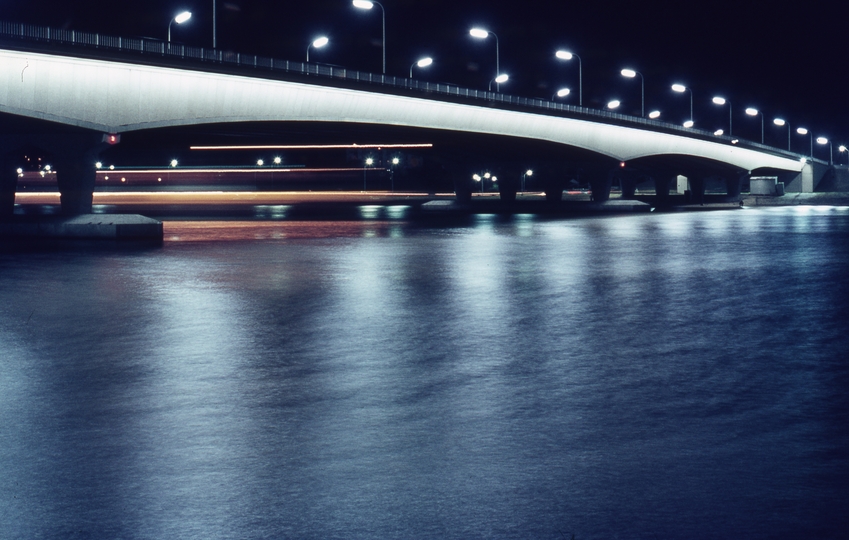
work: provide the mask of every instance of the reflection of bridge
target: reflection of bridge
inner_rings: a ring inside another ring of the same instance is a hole
[[[427,137],[443,141],[443,158],[454,162],[456,194],[462,198],[470,194],[468,169],[478,160],[500,163],[502,198],[514,198],[521,169],[529,163],[524,153],[541,151],[533,156],[546,192],[553,199],[560,199],[568,169],[590,183],[597,201],[607,199],[613,178],[619,178],[626,197],[638,182],[651,178],[660,197],[667,193],[671,179],[680,174],[689,178],[692,191],[699,195],[708,177],[723,178],[731,195],[739,194],[741,180],[748,174],[780,175],[790,191],[813,191],[814,180],[813,164],[800,162],[801,156],[773,148],[650,120],[538,100],[348,70],[232,54],[168,44],[153,40],[127,39],[7,24],[0,26],[0,110],[8,127],[0,137],[5,153],[0,172],[0,212],[11,212],[16,179],[14,156],[34,146],[52,153],[65,213],[89,213],[95,176],[92,165],[106,144],[106,135],[180,126],[261,122],[361,126],[365,129],[381,129],[400,137]],[[476,147],[467,141],[482,140]]]

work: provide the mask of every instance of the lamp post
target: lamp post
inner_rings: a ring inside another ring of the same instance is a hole
[[[809,156],[813,159],[813,140],[812,133],[807,130],[806,128],[800,127],[798,128],[797,128],[796,132],[801,135],[809,135],[810,139],[810,152]]]
[[[216,28],[216,20],[217,15],[216,4],[216,0],[213,0],[212,5],[213,32],[213,49],[217,49]]]
[[[752,116],[757,116],[759,113],[761,117],[761,144],[765,143],[764,142],[764,120],[762,112],[761,112],[754,108],[749,108],[745,109],[746,114]]]
[[[529,169],[523,173],[522,178],[522,182],[521,191],[524,193],[526,191],[525,184],[526,177],[532,176],[533,174],[533,170]]]
[[[620,73],[624,77],[629,78],[633,78],[639,74],[641,81],[641,117],[645,117],[644,96],[645,98],[644,83],[644,77],[641,73],[631,69],[622,69]]]
[[[506,74],[501,74],[491,81],[490,82],[488,87],[488,91],[492,91],[491,90],[492,81],[496,83],[497,92],[500,84],[501,83],[506,82],[509,78],[510,77]]]
[[[788,147],[788,151],[792,150],[791,149],[791,129],[789,124],[784,119],[780,118],[774,118],[773,123],[779,127],[787,125]]]
[[[374,160],[372,157],[368,157],[365,161],[365,165],[367,165],[363,168],[364,174],[364,187],[363,192],[367,191],[366,177],[367,169],[367,168],[372,166],[374,164]]]
[[[827,144],[829,145],[830,154],[829,165],[833,165],[833,148],[832,143],[828,138],[824,137],[818,137],[816,140],[818,144],[824,145]]]
[[[306,62],[309,63],[309,54],[310,48],[319,48],[323,47],[328,44],[329,40],[327,37],[323,36],[316,39],[308,45],[306,52]]]
[[[571,92],[569,88],[560,88],[552,97],[552,101],[554,101],[555,97],[563,97],[568,96]]]
[[[413,68],[416,67],[422,68],[425,67],[430,66],[433,62],[432,58],[427,57],[419,60],[411,65],[410,70],[410,77],[412,80],[413,74]]]
[[[574,57],[578,59],[579,71],[579,106],[582,106],[582,62],[580,57],[576,54],[569,51],[559,50],[555,52],[555,57],[562,60],[570,60]]]
[[[192,14],[188,11],[184,11],[175,16],[169,23],[168,27],[167,38],[167,42],[170,43],[171,39],[171,25],[175,22],[181,24],[187,21],[191,18]]]
[[[694,125],[693,112],[693,94],[691,89],[683,85],[679,84],[673,84],[671,87],[672,90],[676,92],[682,93],[689,90],[690,96],[690,118],[688,122],[685,122],[684,127],[691,127]]]
[[[838,149],[840,153],[847,152],[847,156],[849,157],[849,150],[845,145],[841,145]],[[847,163],[847,166],[849,166],[849,160]]]
[[[717,96],[712,98],[712,101],[714,104],[722,106],[723,105],[728,104],[729,116],[729,136],[733,136],[732,111],[732,107],[730,101],[722,97]]]
[[[381,8],[382,14],[382,73],[386,74],[386,49],[385,44],[386,36],[385,13],[385,9],[379,2],[371,0],[353,0],[352,5],[357,8],[369,10],[373,8],[374,5],[378,5]]]
[[[500,60],[499,41],[497,35],[493,32],[477,27],[470,29],[470,35],[478,39],[486,39],[490,35],[495,36],[496,50],[496,91],[500,92],[500,87],[497,80],[500,75],[501,77],[500,66]]]

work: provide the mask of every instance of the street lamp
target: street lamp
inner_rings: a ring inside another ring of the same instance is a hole
[[[421,68],[425,67],[430,66],[433,62],[432,58],[427,57],[419,60],[411,65],[410,70],[410,77],[412,80],[413,74],[413,67],[417,67]]]
[[[525,187],[525,183],[526,177],[532,176],[533,174],[533,170],[529,169],[523,173],[522,178],[522,189],[521,187],[522,193],[526,191]]]
[[[574,57],[578,59],[579,71],[579,106],[582,106],[582,62],[580,56],[574,53],[567,51],[563,50],[559,50],[555,52],[555,57],[562,60],[570,60]]]
[[[661,116],[661,112],[658,110],[654,110],[649,113],[648,116],[651,119],[656,119],[660,117]]]
[[[488,87],[488,91],[491,91],[491,88],[492,82],[495,82],[497,86],[497,91],[500,84],[506,82],[509,78],[510,77],[506,74],[501,74],[491,81],[490,82]]]
[[[607,107],[610,109],[614,109],[618,108],[621,104],[622,103],[618,100],[613,100],[609,102],[608,101]]]
[[[367,168],[372,166],[374,164],[374,160],[372,157],[368,157],[365,161],[365,163],[366,167],[363,168],[364,174],[364,186],[363,191],[367,191],[366,177],[367,169]]]
[[[490,35],[495,36],[496,48],[496,80],[500,75],[500,62],[499,41],[497,35],[493,32],[483,29],[475,27],[475,28],[470,29],[470,35],[478,39],[486,39]],[[496,92],[501,91],[499,86],[497,83],[496,88]]]
[[[797,128],[796,132],[801,135],[809,135],[810,141],[810,157],[813,158],[813,140],[812,133],[809,132],[806,128],[800,127],[798,128]]]
[[[829,145],[830,153],[829,165],[833,165],[833,148],[832,143],[828,138],[824,137],[818,137],[816,140],[818,144],[824,145],[827,144]]]
[[[645,95],[644,88],[644,78],[641,73],[631,69],[622,69],[620,73],[623,76],[627,78],[633,78],[638,75],[640,76],[641,80],[641,117],[645,117],[644,104],[644,99]]]
[[[386,36],[385,13],[385,9],[379,2],[371,0],[353,0],[352,5],[357,8],[368,10],[372,9],[374,5],[378,5],[381,9],[382,13],[382,61],[383,69],[382,73],[386,74],[386,49],[385,44]]]
[[[323,36],[316,39],[310,44],[308,46],[306,52],[306,62],[309,63],[309,54],[310,48],[321,48],[325,46],[329,43],[329,38]]]
[[[788,151],[792,150],[791,149],[791,129],[789,124],[784,119],[780,118],[776,118],[772,121],[775,125],[781,127],[787,125],[788,145]]]
[[[563,97],[568,96],[571,92],[569,88],[560,88],[552,97],[552,101],[557,97]]]
[[[187,21],[191,18],[192,14],[188,10],[180,13],[169,22],[168,29],[167,38],[167,42],[170,43],[171,39],[171,27],[172,23],[176,22],[177,24],[181,24]]]
[[[673,84],[671,87],[672,90],[676,92],[682,93],[689,90],[690,96],[690,117],[689,121],[684,124],[685,127],[692,127],[694,122],[693,117],[693,94],[691,89],[683,85],[679,84]]]
[[[762,112],[761,112],[754,108],[749,107],[745,111],[746,114],[752,116],[757,116],[759,113],[761,117],[761,128],[762,126],[761,133],[762,137],[761,138],[761,144],[765,143],[764,142],[764,120]]]
[[[847,156],[849,156],[849,149],[844,145],[842,145],[838,147],[840,153],[841,152],[847,152]],[[849,161],[848,160],[847,165],[849,165]]]
[[[723,105],[728,104],[729,114],[729,136],[733,136],[732,111],[732,109],[730,101],[722,97],[717,96],[712,98],[712,101],[714,104],[722,106]]]

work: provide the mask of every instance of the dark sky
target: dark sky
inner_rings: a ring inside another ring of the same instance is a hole
[[[408,76],[410,65],[423,54],[434,57],[434,66],[415,72],[418,78],[484,89],[495,72],[495,46],[493,40],[476,40],[467,34],[472,25],[483,25],[499,36],[502,71],[512,76],[501,91],[515,95],[548,98],[562,85],[577,89],[577,64],[554,60],[556,48],[569,48],[583,59],[584,105],[600,107],[615,97],[623,102],[623,112],[639,114],[639,81],[621,78],[619,69],[632,66],[646,76],[646,109],[661,109],[664,119],[677,123],[689,116],[689,96],[672,92],[669,86],[676,81],[693,88],[696,126],[707,129],[727,128],[728,110],[711,104],[710,98],[718,93],[732,100],[735,135],[755,140],[760,138],[760,121],[742,113],[749,105],[765,111],[767,143],[786,146],[787,131],[772,125],[774,116],[786,117],[792,127],[805,126],[839,144],[849,142],[849,75],[849,2],[811,1],[797,4],[748,0],[686,1],[678,0],[550,2],[531,0],[516,2],[426,0],[385,0],[387,36],[387,74]],[[218,0],[218,48],[302,61],[309,41],[324,33],[332,40],[328,47],[311,53],[311,60],[367,71],[381,71],[380,12],[353,9],[349,0],[280,1],[264,0]],[[117,35],[165,38],[169,19],[184,8],[195,14],[187,25],[172,28],[172,40],[190,45],[212,46],[212,0],[126,0],[69,2],[65,0],[31,0],[0,3],[0,19]],[[793,134],[794,149],[807,146],[807,140]],[[577,104],[577,94],[566,101]]]

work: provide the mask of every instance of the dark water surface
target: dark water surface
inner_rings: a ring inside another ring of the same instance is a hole
[[[207,230],[190,223],[169,223],[163,248],[141,249],[0,250],[0,538],[572,538],[847,538],[849,526],[849,208],[782,208],[565,220],[479,216],[458,226],[424,226],[391,219],[342,223],[221,223]]]

